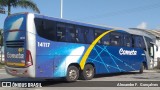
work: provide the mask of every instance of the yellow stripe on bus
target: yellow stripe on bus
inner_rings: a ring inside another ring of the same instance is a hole
[[[90,54],[90,53],[99,40],[105,36],[107,34],[115,30],[110,30],[108,31],[107,31],[103,33],[94,40],[87,50],[83,56],[81,61],[80,62],[80,66],[82,70],[83,70],[87,59]]]
[[[18,66],[25,66],[25,63],[15,63],[7,62],[7,65]]]

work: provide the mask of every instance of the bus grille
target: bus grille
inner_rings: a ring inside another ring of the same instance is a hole
[[[17,48],[25,46],[24,45],[24,41],[20,40],[15,40],[17,41],[6,41],[6,46],[12,48]]]

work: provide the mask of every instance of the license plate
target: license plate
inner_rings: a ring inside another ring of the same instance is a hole
[[[11,72],[14,74],[18,73],[17,72],[17,70],[12,70]]]

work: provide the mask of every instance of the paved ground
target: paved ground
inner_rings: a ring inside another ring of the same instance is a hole
[[[88,90],[106,90],[106,88],[110,89],[111,90],[116,90],[119,88],[117,87],[92,87],[93,86],[104,85],[102,84],[109,85],[113,85],[111,84],[117,85],[120,81],[120,83],[124,83],[123,81],[129,81],[125,83],[137,83],[138,81],[143,82],[143,81],[147,82],[147,83],[152,81],[157,81],[154,83],[159,83],[160,83],[160,75],[160,71],[151,70],[147,70],[142,74],[140,74],[136,72],[124,73],[118,74],[100,75],[96,76],[94,79],[90,80],[91,82],[92,83],[86,81],[84,82],[81,80],[80,80],[77,82],[73,83],[59,82],[55,82],[55,80],[46,81],[42,79],[20,78],[11,76],[7,74],[6,73],[3,69],[0,69],[0,81],[41,81],[46,83],[43,88],[33,88],[31,89],[40,90],[44,89],[49,90],[54,90],[52,89],[61,90],[76,90],[74,89],[81,90],[81,89]],[[127,90],[125,89],[130,89],[135,90],[133,89],[149,90],[153,89],[154,90],[160,90],[160,86],[160,84],[158,84],[159,86],[159,87],[120,87],[120,89]],[[90,87],[81,87],[80,83],[83,86],[87,85],[88,86],[92,86]],[[12,89],[8,88],[6,89],[8,90],[8,89],[10,90],[14,89],[13,87]],[[1,88],[0,89],[1,90],[5,89],[7,88]],[[26,88],[19,88],[26,90]],[[114,82],[117,81],[119,82]],[[77,86],[79,87],[74,87]],[[153,83],[155,82],[151,82]],[[67,87],[68,86],[70,87]]]

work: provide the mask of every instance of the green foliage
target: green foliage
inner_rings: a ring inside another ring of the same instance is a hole
[[[8,7],[8,15],[12,14],[11,13],[11,7],[15,8],[19,7],[28,9],[28,8],[33,10],[34,11],[38,13],[40,13],[40,11],[37,6],[33,1],[34,0],[0,0],[0,6],[7,7]]]
[[[0,62],[0,69],[3,68],[4,68],[4,64]]]
[[[3,39],[2,30],[4,29],[0,29],[0,46],[4,45],[3,44]]]

